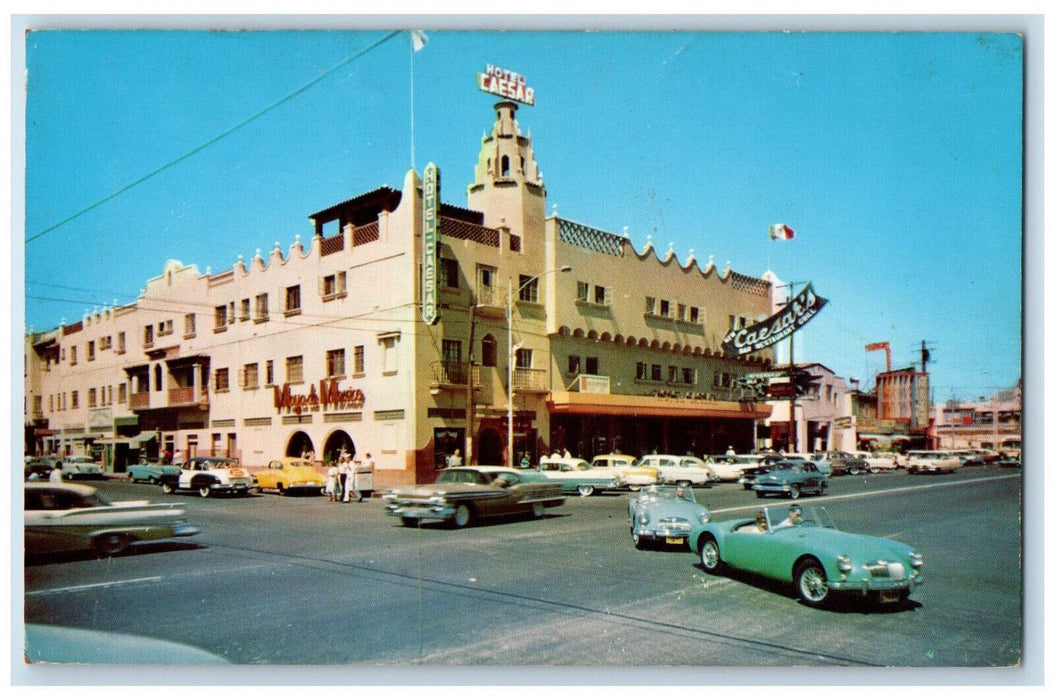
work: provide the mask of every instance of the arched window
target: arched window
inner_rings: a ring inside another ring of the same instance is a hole
[[[495,339],[490,333],[481,340],[481,365],[487,367],[493,367],[497,366],[497,344]]]
[[[509,176],[510,172],[510,164],[508,155],[503,155],[501,159],[501,176],[505,177]]]

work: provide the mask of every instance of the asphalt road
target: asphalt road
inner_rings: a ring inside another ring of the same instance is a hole
[[[136,545],[129,553],[107,560],[87,554],[27,562],[24,583],[25,622],[145,636],[192,646],[236,664],[265,664],[435,667],[604,667],[717,669],[727,667],[885,668],[1009,667],[1019,663],[1022,651],[1021,473],[979,466],[940,476],[889,474],[834,478],[829,496],[802,500],[825,505],[841,529],[911,542],[924,554],[925,581],[905,606],[879,607],[851,602],[826,611],[805,607],[783,586],[737,574],[717,578],[702,573],[696,556],[684,549],[636,550],[631,543],[626,515],[627,493],[573,498],[541,519],[513,518],[456,530],[430,525],[411,530],[385,514],[380,501],[334,505],[321,497],[284,497],[269,494],[237,499],[164,496],[156,486],[111,482],[100,486],[111,499],[180,500],[203,534],[183,540]],[[752,513],[760,501],[733,483],[695,492],[718,520]]]

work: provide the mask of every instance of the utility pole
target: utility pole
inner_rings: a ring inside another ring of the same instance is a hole
[[[474,388],[474,347],[475,315],[475,303],[471,303],[469,307],[469,317],[470,329],[468,345],[468,362],[466,383],[467,387],[466,400],[466,418],[465,455],[464,464],[469,465],[473,463],[473,443],[475,411]]]
[[[794,349],[794,331],[789,335],[789,370],[788,374],[792,388],[789,399],[789,433],[791,453],[798,453],[797,445],[797,431],[795,415],[798,386],[795,380]],[[788,300],[794,299],[794,281],[788,284],[789,290]]]

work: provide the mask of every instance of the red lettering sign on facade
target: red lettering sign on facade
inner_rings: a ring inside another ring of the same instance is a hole
[[[324,379],[319,381],[319,391],[317,392],[314,384],[310,385],[308,394],[294,394],[287,382],[280,387],[274,387],[274,405],[279,412],[286,411],[297,414],[322,410],[334,410],[361,409],[365,402],[365,395],[361,389],[341,389],[338,380],[330,380]]]

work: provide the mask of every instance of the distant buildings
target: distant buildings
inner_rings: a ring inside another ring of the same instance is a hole
[[[1022,443],[1021,429],[1022,421],[1022,390],[1020,382],[1017,387],[998,392],[989,398],[979,397],[977,401],[949,400],[943,405],[935,407],[932,434],[935,447],[951,449],[991,449],[999,451],[1020,450]]]

